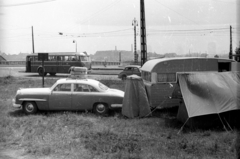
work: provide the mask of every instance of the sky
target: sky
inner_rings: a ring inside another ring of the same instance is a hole
[[[29,53],[33,53],[32,40],[32,32],[34,36],[34,52],[70,52],[81,51],[85,51],[90,54],[94,54],[98,51],[111,50],[122,50],[131,51],[134,44],[134,27],[132,23],[135,17],[139,25],[136,26],[137,34],[137,50],[140,50],[140,0],[0,0],[0,51],[8,54]],[[229,52],[230,44],[230,26],[232,26],[232,40],[233,52],[240,44],[239,39],[240,33],[238,15],[240,4],[240,0],[145,0],[145,10],[147,42],[147,52],[155,52],[159,54],[170,53],[184,54],[191,53],[208,53],[210,57],[219,54],[225,54]]]

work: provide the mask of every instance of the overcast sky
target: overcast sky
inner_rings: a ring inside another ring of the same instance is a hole
[[[140,23],[140,0],[0,0],[0,51],[10,54],[25,53],[32,53],[32,32],[31,28],[33,25],[34,35],[35,52],[75,52],[76,43],[73,43],[73,40],[77,41],[77,47],[78,51],[86,51],[90,54],[94,54],[96,51],[109,50],[126,50],[130,51],[131,47],[134,43],[134,32],[132,24],[133,19],[136,18],[139,25]],[[178,54],[185,54],[190,52],[209,53],[209,55],[220,54],[229,52],[230,36],[230,25],[232,26],[233,38],[233,51],[240,44],[237,38],[240,34],[238,29],[239,25],[237,22],[237,12],[240,5],[240,0],[145,0],[145,12],[147,31],[147,38],[148,52],[155,52],[161,54],[174,52]],[[137,49],[140,50],[140,38],[139,33],[140,25],[137,26],[138,33],[137,40]]]

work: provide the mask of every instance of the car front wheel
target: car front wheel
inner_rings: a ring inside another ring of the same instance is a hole
[[[35,114],[37,111],[37,106],[35,102],[31,102],[27,101],[29,102],[25,102],[23,106],[24,113],[29,114],[27,115],[31,114]]]
[[[107,105],[107,104],[102,103],[98,103],[94,105],[93,111],[95,114],[102,115],[107,115],[109,111],[109,109]]]

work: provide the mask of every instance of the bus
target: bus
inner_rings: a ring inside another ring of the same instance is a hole
[[[43,74],[43,73],[44,72],[44,76],[48,73],[52,76],[56,75],[56,73],[70,73],[71,67],[87,67],[88,70],[91,70],[92,66],[91,65],[91,60],[89,56],[86,52],[73,52],[75,53],[69,52],[58,52],[54,53],[48,53],[48,59],[44,61],[44,67],[45,71],[44,71],[43,71],[42,63],[42,61],[38,61],[38,54],[31,54],[26,56],[26,71],[24,72],[29,72],[38,73],[41,77]]]

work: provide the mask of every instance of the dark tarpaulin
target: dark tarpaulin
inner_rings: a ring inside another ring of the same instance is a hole
[[[181,92],[184,100],[184,104],[180,106],[178,114],[178,119],[184,122],[189,118],[197,116],[212,114],[217,114],[229,111],[234,110],[240,109],[240,72],[202,72],[200,73],[186,73],[178,74],[178,76]]]
[[[150,106],[148,100],[147,94],[145,88],[142,78],[136,75],[131,75],[133,76],[128,76],[126,80],[125,91],[124,100],[123,98],[122,114],[127,117],[131,118],[138,117],[144,117],[151,114]]]

